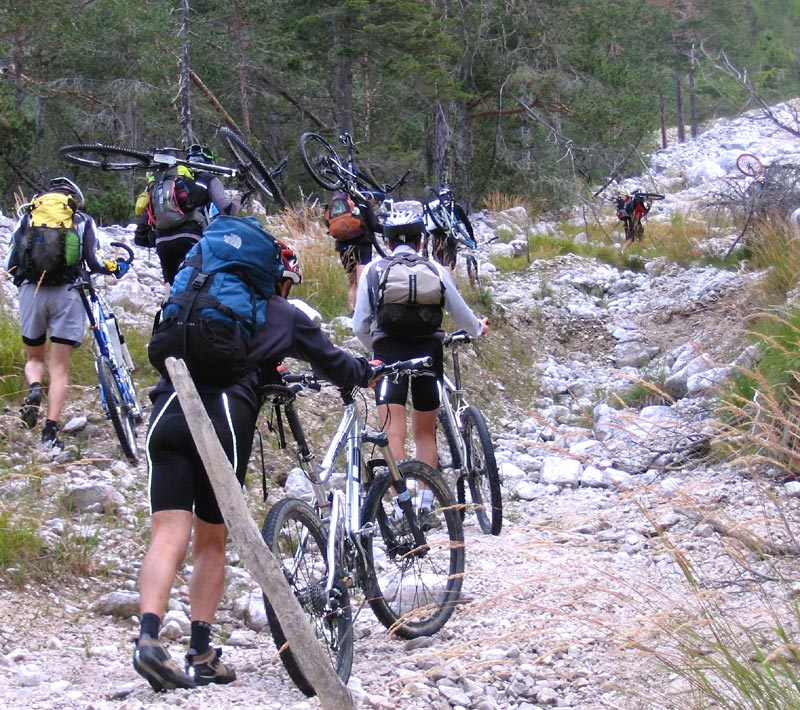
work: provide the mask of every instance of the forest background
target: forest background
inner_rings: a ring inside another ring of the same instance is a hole
[[[103,222],[127,221],[143,177],[67,166],[57,155],[61,145],[98,142],[143,150],[200,142],[217,148],[216,128],[227,124],[242,133],[268,165],[290,158],[282,183],[290,202],[326,200],[303,170],[296,151],[301,133],[314,130],[334,141],[341,131],[351,132],[359,148],[359,163],[381,182],[392,182],[409,168],[413,172],[399,197],[422,198],[426,187],[449,183],[469,209],[481,208],[492,195],[514,195],[535,213],[574,203],[577,195],[613,174],[638,174],[648,153],[696,133],[705,121],[751,109],[755,97],[771,104],[800,94],[800,2],[789,0],[269,0],[171,0],[34,0],[24,3],[2,0],[0,19],[0,209],[11,215],[16,201],[44,188],[52,175],[67,174],[77,179],[87,196],[89,211]]]

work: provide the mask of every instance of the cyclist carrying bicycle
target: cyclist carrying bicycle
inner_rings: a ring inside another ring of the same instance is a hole
[[[137,203],[137,210],[143,210],[139,216],[134,243],[144,245],[151,241],[148,232],[153,231],[153,241],[161,263],[163,277],[166,284],[171,284],[184,257],[199,239],[208,223],[208,210],[212,205],[222,214],[237,216],[241,205],[241,195],[229,196],[219,178],[211,173],[193,170],[182,165],[158,170],[148,184],[148,199]],[[182,216],[177,220],[171,220],[168,226],[161,225],[158,210],[154,208],[153,192],[159,190],[166,179],[172,179],[179,187],[175,188],[176,202]],[[214,151],[196,143],[188,148],[186,159],[191,163],[215,164]],[[175,155],[178,149],[163,149],[159,152]]]
[[[431,257],[442,264],[452,273],[456,265],[459,241],[446,231],[435,217],[435,209],[440,206],[450,213],[455,223],[460,223],[470,238],[474,241],[474,232],[473,227],[463,206],[455,201],[452,189],[445,185],[437,192],[437,198],[424,204],[424,216],[426,231],[431,240]],[[427,252],[427,236],[425,248]]]
[[[210,645],[211,629],[224,586],[227,529],[170,378],[162,377],[150,393],[153,409],[147,437],[147,458],[150,470],[151,542],[141,567],[139,582],[141,602],[140,631],[133,657],[134,668],[157,691],[178,688],[189,688],[209,684],[228,684],[236,679],[235,670],[220,660],[221,650]],[[363,357],[354,357],[334,346],[304,312],[287,300],[292,285],[301,283],[301,272],[295,251],[283,244],[280,255],[282,269],[266,311],[266,322],[254,335],[248,350],[248,372],[232,385],[221,387],[206,385],[197,389],[238,479],[243,485],[264,385],[281,383],[277,369],[284,358],[291,357],[309,361],[318,375],[341,387],[366,386],[373,380],[374,367]],[[170,592],[190,539],[194,566],[190,583],[191,635],[184,668],[179,666],[157,639]]]
[[[335,248],[349,281],[348,302],[351,308],[355,309],[357,286],[365,266],[371,262],[373,257],[374,234],[383,232],[383,226],[378,219],[371,201],[352,196],[345,192],[335,193],[325,212],[325,222],[330,234],[335,240]],[[342,220],[350,217],[354,226],[345,235],[335,234],[332,228],[332,219]]]
[[[69,288],[82,268],[100,274],[112,274],[119,279],[128,271],[128,264],[124,261],[106,260],[99,255],[96,226],[92,217],[84,211],[85,201],[80,188],[67,177],[56,177],[50,181],[48,190],[34,197],[13,231],[6,267],[19,291],[19,318],[26,355],[24,373],[30,389],[20,411],[20,416],[26,428],[33,429],[37,422],[42,401],[45,368],[49,377],[45,423],[41,435],[41,448],[47,451],[63,450],[63,444],[57,437],[58,421],[67,397],[69,382],[69,365],[73,350],[80,346],[87,326],[87,316],[78,292]],[[50,340],[49,359],[45,365],[48,332]]]
[[[437,380],[443,378],[442,314],[445,310],[459,327],[475,337],[488,332],[488,318],[479,319],[460,295],[450,274],[442,265],[418,255],[424,230],[422,218],[414,213],[403,211],[389,213],[384,224],[384,235],[392,252],[390,257],[374,261],[367,266],[359,283],[353,323],[354,332],[363,344],[373,352],[376,359],[386,362],[429,356],[433,358],[433,377],[416,377],[410,382],[407,377],[396,381],[383,380],[375,391],[381,425],[387,432],[392,453],[399,460],[405,459],[406,423],[406,402],[410,386],[413,405],[412,424],[415,447],[415,458],[437,469],[438,459],[435,430],[440,401]],[[427,308],[424,315],[419,308],[419,322],[415,322],[414,304],[408,303],[409,311],[395,319],[383,317],[390,269],[399,257],[411,262],[416,272],[412,280],[422,288],[422,283],[430,279],[426,271],[432,271],[436,278],[433,288],[440,288],[438,302]],[[390,326],[390,320],[396,320],[396,325]]]
[[[644,230],[640,220],[649,213],[653,202],[645,197],[636,189],[632,194],[617,194],[616,201],[617,216],[625,225],[626,239],[621,250],[624,254],[636,240],[641,241],[643,238]]]

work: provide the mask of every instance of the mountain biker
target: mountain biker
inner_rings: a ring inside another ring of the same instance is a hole
[[[148,219],[146,211],[139,219],[136,232],[141,233],[150,228],[155,230],[155,247],[161,263],[163,277],[166,284],[172,284],[179,266],[186,254],[200,238],[203,230],[208,223],[207,210],[212,203],[223,214],[234,216],[238,214],[241,204],[241,195],[230,197],[218,177],[210,173],[177,165],[178,175],[189,180],[193,209],[187,211],[187,220],[179,226],[171,229],[160,229],[153,222],[152,216]],[[186,158],[190,163],[215,164],[215,156],[209,148],[195,143],[187,149]],[[177,153],[177,149],[165,148],[158,152],[174,155]],[[156,184],[152,180],[147,189],[151,189]]]
[[[355,308],[357,285],[365,266],[372,261],[373,255],[374,234],[383,232],[383,226],[377,217],[372,203],[368,200],[350,195],[354,205],[353,215],[359,217],[362,223],[362,234],[349,240],[336,239],[335,248],[349,281],[348,303],[351,308]]]
[[[374,261],[367,266],[359,283],[352,329],[364,346],[374,353],[375,359],[387,362],[430,355],[434,361],[432,369],[437,378],[424,376],[412,378],[410,385],[413,406],[412,425],[415,448],[414,458],[437,468],[438,462],[435,429],[440,402],[437,381],[443,377],[443,330],[437,328],[434,332],[422,333],[422,329],[402,335],[388,334],[378,325],[379,293],[382,277],[393,258],[402,255],[417,255],[424,230],[422,219],[409,211],[391,212],[384,223],[384,236],[392,252],[391,257]],[[387,432],[392,453],[398,460],[405,459],[406,421],[406,405],[410,379],[404,378],[396,382],[383,379],[375,391],[381,425]],[[437,262],[424,260],[438,276],[444,289],[442,305],[438,307],[450,314],[457,326],[475,337],[488,332],[488,318],[478,319],[459,293],[449,272]]]
[[[621,249],[621,253],[625,253],[635,240],[642,241],[644,230],[640,220],[644,216],[648,214],[651,208],[652,202],[646,199],[640,195],[638,190],[634,190],[630,195],[626,194],[621,194],[617,195],[616,202],[617,217],[625,223],[625,229],[626,239]],[[638,221],[634,220],[638,212]]]
[[[163,376],[150,393],[153,409],[147,437],[147,457],[150,471],[151,541],[141,567],[139,583],[141,601],[140,632],[133,658],[134,667],[155,689],[190,688],[211,683],[225,684],[236,680],[235,670],[220,661],[221,650],[210,646],[210,631],[223,592],[227,530],[171,381]],[[301,273],[295,251],[281,244],[282,275],[276,283],[275,295],[269,299],[265,324],[254,334],[248,353],[249,373],[226,388],[199,387],[200,396],[241,485],[244,481],[260,404],[260,391],[264,384],[281,382],[276,369],[286,356],[309,361],[318,374],[342,387],[370,384],[373,368],[365,358],[354,357],[335,347],[307,315],[287,300],[292,285],[301,283]],[[189,585],[191,616],[191,636],[184,669],[177,665],[158,641],[161,622],[179,566],[192,537],[193,572]]]
[[[112,274],[119,279],[128,271],[128,264],[123,261],[105,260],[99,255],[97,233],[94,219],[84,211],[85,201],[80,188],[67,177],[56,177],[51,180],[47,191],[33,198],[31,205],[35,205],[38,198],[54,194],[71,198],[74,211],[70,231],[77,235],[76,248],[80,249],[76,263],[68,266],[66,262],[47,274],[37,275],[25,262],[34,217],[32,210],[23,215],[16,225],[11,238],[12,247],[5,265],[19,291],[19,319],[26,356],[24,372],[30,388],[19,414],[26,428],[32,429],[37,423],[42,399],[45,368],[49,377],[45,423],[41,435],[41,448],[48,450],[63,450],[63,444],[57,437],[58,421],[67,397],[69,382],[69,365],[73,350],[80,346],[87,324],[87,315],[78,291],[69,288],[82,269],[101,274]],[[50,337],[49,360],[45,366],[47,333]]]
[[[435,209],[440,205],[451,213],[456,223],[461,223],[469,238],[474,241],[474,229],[463,206],[455,201],[452,189],[444,185],[437,193],[437,197],[424,205],[424,213],[426,229],[431,239],[431,256],[438,262],[442,264],[452,273],[455,268],[459,241],[449,235],[434,216]]]

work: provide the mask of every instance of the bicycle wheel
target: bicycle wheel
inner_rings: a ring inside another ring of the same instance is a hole
[[[463,529],[453,497],[435,470],[419,461],[403,461],[398,465],[406,488],[414,498],[414,521],[410,521],[400,513],[396,503],[397,495],[388,472],[381,473],[371,484],[361,511],[362,528],[373,528],[373,533],[361,535],[368,569],[364,591],[375,616],[390,631],[401,638],[410,639],[435,633],[446,623],[460,602],[465,562]],[[420,505],[420,493],[427,488],[433,493],[432,509]],[[418,526],[415,534],[412,526]],[[425,542],[419,542],[418,534]]]
[[[470,405],[463,414],[464,437],[467,447],[467,477],[472,500],[480,527],[485,534],[499,535],[502,527],[502,495],[500,479],[493,446],[486,422],[480,410]]]
[[[754,177],[763,171],[763,165],[757,156],[747,153],[742,153],[737,159],[736,164],[738,169],[747,176]]]
[[[147,153],[121,147],[104,145],[99,144],[80,144],[63,146],[59,150],[59,155],[67,161],[78,165],[96,168],[106,171],[122,171],[149,168],[152,164],[152,156]]]
[[[464,478],[462,474],[462,464],[457,435],[453,426],[445,411],[441,410],[438,415],[436,429],[437,448],[439,460],[439,470],[451,489],[455,489],[455,496],[460,508],[460,516],[463,522],[465,515],[465,504],[466,500]]]
[[[244,174],[245,180],[249,187],[260,193],[262,197],[282,207],[286,206],[286,201],[279,187],[262,161],[240,136],[228,127],[222,126],[219,130],[229,151]]]
[[[310,132],[302,135],[299,142],[299,150],[302,163],[314,181],[326,190],[333,191],[341,189],[344,185],[339,169],[341,165],[341,161],[335,150],[330,143],[317,133]]]
[[[289,585],[308,616],[320,644],[327,653],[336,672],[345,684],[349,678],[353,657],[353,620],[347,587],[343,584],[337,587],[337,608],[335,612],[326,611],[327,599],[325,588],[328,567],[326,557],[326,534],[318,517],[310,506],[298,499],[286,498],[275,504],[269,511],[262,530],[263,539],[282,565]],[[302,672],[295,657],[286,645],[286,639],[274,610],[265,594],[264,600],[267,617],[273,639],[280,652],[280,657],[291,679],[307,697],[317,694]]]
[[[101,356],[96,359],[96,367],[99,379],[101,400],[106,414],[112,423],[114,429],[119,440],[124,454],[132,462],[138,462],[138,450],[135,423],[130,406],[126,403],[119,383],[116,377],[110,362],[105,356]]]

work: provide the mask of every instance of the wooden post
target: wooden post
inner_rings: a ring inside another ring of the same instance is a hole
[[[166,366],[196,445],[212,485],[220,509],[233,541],[246,567],[262,589],[266,591],[280,622],[283,631],[302,672],[315,690],[324,710],[348,710],[356,708],[353,699],[320,646],[307,617],[286,581],[281,565],[266,545],[247,507],[246,499],[199,396],[186,366],[181,359],[167,358]]]

